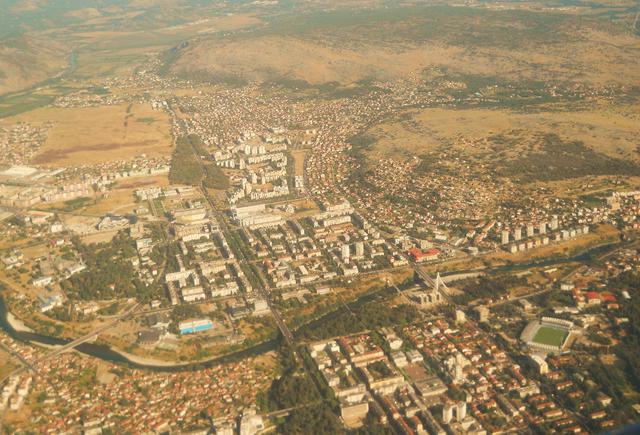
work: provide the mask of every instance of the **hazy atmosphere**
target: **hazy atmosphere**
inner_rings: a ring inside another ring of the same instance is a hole
[[[636,429],[640,414],[640,6],[636,0],[427,1],[409,0],[0,0],[0,433],[167,434],[350,434],[593,434]]]

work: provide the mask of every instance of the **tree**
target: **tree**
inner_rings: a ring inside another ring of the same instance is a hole
[[[279,431],[284,434],[306,435],[309,434],[319,435],[328,434],[343,434],[345,431],[335,413],[324,403],[321,403],[316,406],[305,407],[293,410],[283,424],[279,426]]]
[[[202,182],[205,174],[200,158],[196,151],[202,149],[203,145],[198,135],[191,135],[179,137],[176,142],[176,147],[173,153],[169,175],[169,179],[171,183],[179,184],[198,185]]]

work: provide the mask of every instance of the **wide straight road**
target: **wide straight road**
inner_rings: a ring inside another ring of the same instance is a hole
[[[277,309],[273,304],[270,296],[271,290],[268,286],[268,283],[264,283],[260,276],[257,281],[260,281],[260,286],[256,289],[262,298],[266,301],[267,305],[271,312],[282,335],[292,349],[295,349],[294,344],[294,339],[293,335]],[[200,186],[203,195],[214,213],[217,220],[222,230],[227,232],[231,231],[227,224],[224,215],[216,207],[215,203],[204,185]],[[247,259],[241,249],[239,252],[234,253],[238,258],[238,260],[249,264],[251,260]]]

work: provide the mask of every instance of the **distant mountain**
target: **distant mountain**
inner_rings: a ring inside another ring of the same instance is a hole
[[[502,10],[441,6],[403,7],[312,10],[267,17],[265,26],[229,35],[212,35],[194,40],[185,48],[172,52],[166,70],[188,78],[242,82],[283,82],[314,85],[333,84],[348,85],[375,80],[386,81],[427,75],[435,70],[446,71],[448,75],[472,75],[495,81],[579,81],[595,85],[635,83],[640,76],[637,66],[628,60],[630,53],[638,53],[637,39],[624,28],[599,17],[583,17],[552,11],[543,13],[524,10]]]

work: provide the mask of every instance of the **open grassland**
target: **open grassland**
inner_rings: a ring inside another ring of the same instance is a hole
[[[453,48],[435,46],[429,47],[427,57],[423,49],[415,47],[408,47],[404,50],[396,48],[371,45],[361,48],[345,48],[328,45],[323,41],[310,41],[293,37],[272,36],[270,35],[248,40],[244,39],[225,41],[218,40],[205,42],[187,50],[181,54],[172,71],[188,75],[209,76],[222,81],[242,80],[264,82],[303,82],[314,85],[336,82],[342,84],[348,84],[368,79],[391,80],[422,70],[435,63],[444,63],[446,59],[455,56],[460,50]]]
[[[498,176],[504,176],[524,182],[560,183],[567,179],[581,179],[578,189],[585,189],[584,177],[596,180],[605,176],[619,176],[628,181],[629,186],[640,173],[640,151],[637,140],[640,129],[640,106],[595,102],[580,110],[555,110],[551,107],[542,107],[533,113],[506,109],[441,109],[437,108],[408,110],[370,128],[360,136],[367,139],[363,144],[355,144],[362,156],[372,161],[388,158],[406,160],[418,156],[427,159],[428,164],[421,167],[428,172],[441,152],[453,153],[458,156],[486,166]]]
[[[168,50],[183,41],[204,35],[231,31],[261,24],[260,19],[249,13],[231,14],[221,14],[217,11],[201,7],[191,9],[187,8],[176,14],[168,3],[161,8],[154,8],[151,3],[101,9],[89,8],[67,10],[68,5],[43,4],[34,5],[34,13],[37,8],[52,9],[45,23],[40,23],[41,30],[28,32],[24,35],[3,38],[3,14],[0,14],[0,118],[14,115],[45,106],[53,101],[54,95],[46,91],[62,77],[78,80],[91,80],[96,78],[131,74],[152,55]],[[17,22],[8,14],[7,19],[12,23]],[[26,24],[39,13],[30,18],[24,17]],[[17,15],[25,11],[15,11]]]
[[[150,106],[135,104],[68,109],[52,108],[39,109],[11,118],[6,121],[12,123],[23,121],[36,125],[49,122],[54,124],[42,149],[34,159],[34,163],[53,167],[92,164],[96,164],[121,159],[127,159],[142,154],[152,157],[165,156],[171,153],[171,136],[168,116],[164,112],[152,110]]]
[[[70,50],[65,44],[40,37],[23,36],[0,40],[0,95],[17,91],[27,88],[44,81],[60,73],[67,67]]]
[[[78,53],[77,67],[74,73],[75,77],[82,78],[130,74],[151,54],[165,51],[185,40],[204,34],[234,30],[258,24],[259,20],[251,15],[238,15],[240,16],[214,17],[182,25],[163,27],[149,31],[106,30],[102,31],[85,31],[74,33],[67,38],[82,46]]]
[[[109,213],[123,215],[131,213],[136,206],[132,189],[119,189],[110,191],[102,198],[97,200],[95,204],[91,204],[85,209],[80,212],[82,213],[100,215]]]
[[[526,140],[518,141],[504,150],[497,150],[494,139],[499,135],[510,135],[517,131],[529,137],[540,134],[557,134],[566,139],[580,141],[593,150],[611,157],[630,159],[640,159],[637,149],[637,138],[640,131],[640,107],[636,105],[630,106],[612,106],[603,104],[594,106],[593,110],[575,111],[542,111],[535,113],[524,113],[510,110],[490,109],[421,109],[402,113],[395,118],[370,129],[367,134],[378,140],[366,153],[370,158],[403,158],[435,151],[442,147],[457,149],[466,154],[482,154],[503,151],[506,157],[515,157],[525,150]]]
[[[0,119],[18,115],[47,105],[53,102],[56,97],[64,95],[73,91],[74,89],[70,87],[55,85],[38,87],[13,93],[5,94],[0,97]]]
[[[632,176],[615,178],[604,176],[589,176],[579,178],[547,182],[534,183],[532,187],[536,186],[548,188],[552,190],[556,196],[560,197],[573,198],[578,197],[584,200],[588,200],[592,205],[601,205],[605,203],[605,199],[612,191],[620,189],[631,191],[640,190],[640,177],[636,176]]]
[[[97,233],[86,235],[80,236],[80,240],[85,244],[94,244],[107,243],[111,242],[118,232],[116,229],[111,231],[104,231]]]
[[[25,246],[22,251],[24,256],[29,259],[33,259],[47,255],[49,251],[49,248],[46,243],[40,243],[36,244],[30,244],[29,246]]]

